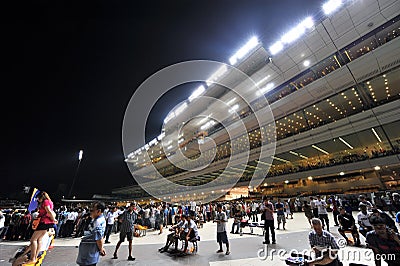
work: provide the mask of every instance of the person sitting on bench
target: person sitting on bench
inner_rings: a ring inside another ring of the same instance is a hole
[[[184,227],[187,222],[186,219],[186,215],[182,214],[181,216],[181,220],[175,225],[170,228],[169,230],[172,231],[174,231],[167,236],[167,241],[165,246],[159,249],[159,252],[164,253],[162,252],[167,252],[171,244],[175,243],[175,250],[174,250],[176,253],[178,246],[178,240],[181,239],[183,240],[185,236],[183,234]]]
[[[187,222],[184,226],[184,236],[185,236],[184,240],[185,242],[184,249],[183,253],[187,253],[188,246],[188,242],[192,240],[192,239],[196,239],[198,236],[198,229],[196,224],[190,215],[186,217]]]
[[[356,246],[360,246],[360,239],[359,234],[357,228],[355,224],[355,220],[351,214],[346,212],[344,207],[339,207],[340,213],[338,216],[338,219],[340,226],[338,229],[338,231],[345,239],[347,243],[348,246],[349,242],[349,241],[346,235],[346,232],[350,231],[353,237]]]

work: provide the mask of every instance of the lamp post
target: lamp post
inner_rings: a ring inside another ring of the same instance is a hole
[[[70,198],[72,193],[75,182],[78,175],[79,170],[81,161],[83,157],[83,150],[81,150],[79,151],[78,160],[79,160],[78,163],[75,173],[75,174],[70,190],[68,194],[68,198]]]

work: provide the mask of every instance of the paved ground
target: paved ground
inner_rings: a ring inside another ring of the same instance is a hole
[[[112,243],[106,245],[107,256],[103,257],[98,265],[159,265],[163,264],[174,265],[208,265],[213,266],[230,265],[234,266],[245,265],[264,265],[266,264],[274,266],[286,265],[278,254],[284,257],[293,249],[301,251],[309,248],[308,243],[308,234],[310,227],[303,213],[295,213],[293,220],[289,219],[287,223],[287,230],[277,230],[277,244],[273,245],[268,245],[268,257],[263,260],[258,257],[258,252],[262,257],[265,253],[258,250],[265,249],[266,245],[261,244],[263,240],[261,228],[254,228],[254,234],[249,234],[249,228],[245,228],[243,236],[229,234],[231,249],[231,253],[229,256],[214,253],[219,248],[215,240],[216,234],[216,224],[210,223],[206,223],[203,228],[199,230],[201,238],[198,254],[181,257],[176,257],[169,254],[157,252],[158,248],[164,245],[169,230],[164,230],[163,235],[158,235],[158,231],[149,231],[145,237],[135,238],[134,241],[133,253],[137,260],[133,262],[127,262],[128,247],[126,241],[121,247],[118,254],[119,259],[115,260],[111,259],[116,243],[118,240],[118,235],[112,235],[110,239]],[[43,265],[53,265],[62,266],[76,265],[75,261],[78,251],[79,239],[56,239],[54,249],[49,251]],[[347,247],[342,249],[342,260],[346,266],[351,262],[362,263],[366,265],[374,265],[373,261],[369,261],[368,250],[364,248],[359,248]],[[0,266],[5,265],[9,265],[8,260],[19,246],[26,244],[26,242],[6,242],[0,242]],[[337,227],[331,227],[331,231],[339,241],[340,236],[337,232]],[[230,219],[228,226],[230,228],[233,221]],[[334,218],[330,215],[330,222]],[[354,258],[354,254],[361,257]],[[275,253],[272,249],[276,249]]]

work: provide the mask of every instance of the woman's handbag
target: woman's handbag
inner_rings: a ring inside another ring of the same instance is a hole
[[[36,230],[39,224],[41,219],[40,218],[39,216],[38,218],[37,218],[32,221],[32,229],[35,230]]]

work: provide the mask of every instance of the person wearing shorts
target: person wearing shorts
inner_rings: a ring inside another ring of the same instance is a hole
[[[117,252],[120,246],[125,240],[126,237],[129,243],[129,250],[128,261],[134,261],[135,259],[132,255],[132,244],[134,228],[137,215],[135,211],[134,211],[136,203],[131,203],[129,207],[122,215],[121,219],[122,221],[120,231],[120,238],[113,255],[113,259],[118,259]]]
[[[219,250],[217,250],[217,253],[222,253],[223,251],[222,246],[223,242],[226,246],[226,253],[224,254],[228,255],[230,254],[229,243],[226,231],[226,224],[228,220],[226,213],[222,211],[222,205],[218,203],[217,207],[217,211],[216,216],[214,222],[217,222],[217,242],[219,245]]]
[[[277,221],[278,225],[277,230],[280,230],[280,225],[282,222],[283,226],[283,230],[287,230],[285,228],[286,220],[284,210],[284,205],[278,197],[277,204],[276,202],[275,207],[277,214]]]

